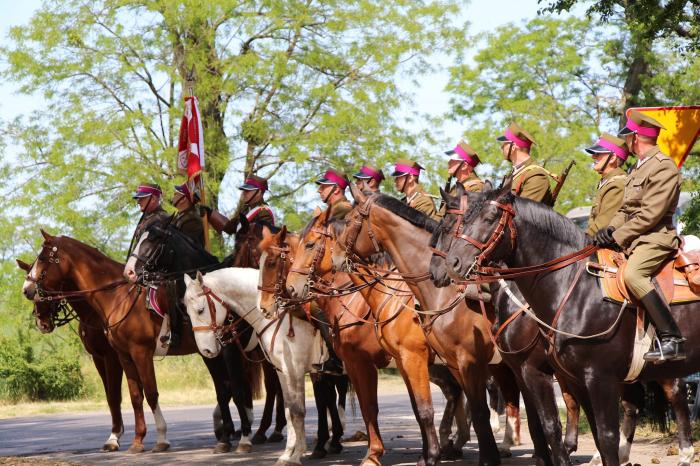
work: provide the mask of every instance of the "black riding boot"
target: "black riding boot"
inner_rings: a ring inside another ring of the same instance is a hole
[[[662,296],[654,289],[642,298],[641,302],[654,325],[660,341],[660,345],[652,351],[647,352],[644,356],[644,360],[649,362],[660,363],[666,361],[684,360],[686,357],[683,347],[683,339],[679,330],[671,314],[670,307]]]
[[[168,344],[170,348],[175,348],[179,346],[181,342],[182,316],[178,301],[179,301],[174,282],[170,282],[166,285],[167,289],[168,309],[168,313],[170,324],[170,330],[168,335],[162,337],[161,342],[164,344]]]
[[[325,313],[319,308],[315,306],[312,306],[311,314],[316,321],[314,324],[319,330],[324,341],[325,341],[329,354],[328,360],[321,364],[313,364],[314,369],[328,374],[341,376],[343,373],[343,363],[338,357],[333,348],[333,344],[330,332],[330,326]]]

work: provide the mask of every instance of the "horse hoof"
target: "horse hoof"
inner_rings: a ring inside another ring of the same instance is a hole
[[[498,450],[500,458],[508,458],[512,457],[512,453],[510,449],[502,448],[499,447]]]
[[[377,460],[370,458],[365,458],[360,465],[361,466],[381,466],[381,463]]]
[[[260,433],[256,433],[251,439],[251,443],[254,445],[262,444],[266,442],[267,438],[264,434]]]
[[[119,450],[119,444],[115,443],[105,443],[102,448],[103,453],[104,452],[115,452]]]
[[[157,453],[164,452],[170,449],[170,445],[167,441],[162,443],[157,443],[150,452]]]
[[[242,433],[241,435],[241,430],[234,430],[234,432],[232,434],[232,439],[235,440],[240,440]]]
[[[275,431],[268,437],[267,442],[270,443],[275,443],[280,442],[284,440],[284,436],[279,432]]]
[[[226,453],[230,452],[231,448],[231,444],[228,442],[218,442],[213,451],[213,453],[217,454],[222,453]]]
[[[309,456],[310,459],[320,459],[324,458],[328,455],[327,454],[326,450],[322,449],[314,449],[310,455]]]
[[[301,464],[300,462],[298,463],[280,459],[279,461],[278,459],[274,466],[301,466]]]
[[[144,446],[141,444],[132,444],[130,448],[128,449],[128,453],[141,453],[145,451]]]
[[[327,449],[329,454],[338,454],[342,452],[343,448],[343,447],[339,440],[335,440],[337,441],[331,441]]]
[[[250,453],[252,450],[252,445],[249,443],[239,443],[235,451],[235,453],[240,453],[238,454],[245,453]]]
[[[444,448],[440,453],[440,460],[447,460],[451,461],[463,458],[463,453],[461,449],[460,450],[453,448]]]

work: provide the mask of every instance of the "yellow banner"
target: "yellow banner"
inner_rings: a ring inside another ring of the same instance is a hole
[[[626,111],[628,117],[631,110],[637,110],[659,121],[666,129],[661,131],[658,140],[658,144],[661,150],[672,158],[680,168],[681,167],[700,134],[700,106],[676,106],[672,107],[653,107],[631,108]]]

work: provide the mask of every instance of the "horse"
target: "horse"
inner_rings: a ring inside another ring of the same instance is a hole
[[[498,355],[490,338],[490,322],[474,309],[470,309],[457,288],[453,286],[438,289],[429,280],[428,268],[431,255],[428,248],[431,232],[438,225],[435,221],[390,196],[378,194],[368,197],[354,186],[350,186],[357,205],[346,217],[348,225],[338,238],[338,247],[333,251],[332,258],[334,265],[339,269],[354,261],[364,261],[379,251],[387,251],[398,270],[398,274],[405,280],[421,305],[421,309],[417,310],[429,345],[447,364],[459,382],[469,401],[479,446],[479,465],[496,465],[501,463],[499,452],[489,423],[490,415],[486,397],[486,383],[489,361],[497,362]],[[503,388],[517,388],[514,379],[511,384],[503,384]]]
[[[70,304],[82,301],[86,305],[75,307],[81,321],[89,322],[92,315],[96,315],[99,327],[116,353],[126,376],[135,419],[135,435],[128,452],[135,453],[144,452],[143,440],[146,434],[146,426],[143,411],[144,392],[156,422],[157,438],[153,451],[158,452],[168,450],[170,445],[167,439],[167,425],[160,409],[153,359],[162,320],[147,309],[144,289],[136,286],[129,286],[122,277],[124,265],[113,260],[94,248],[67,236],[52,236],[42,230],[44,241],[23,285],[23,294],[31,301],[38,303],[65,299]],[[224,419],[223,431],[217,432],[218,442],[215,451],[222,452],[230,450],[229,438],[234,431],[230,413],[226,415],[230,395],[226,387],[228,380],[223,358],[205,361],[213,380]],[[184,333],[181,347],[169,354],[178,355],[192,354],[197,351],[191,331]],[[157,295],[163,308],[168,303],[161,288]]]
[[[423,461],[429,461],[428,455],[434,450],[435,434],[433,419],[432,398],[428,380],[439,386],[448,400],[440,427],[439,453],[443,459],[461,457],[461,449],[469,437],[469,423],[467,419],[459,385],[449,371],[429,363],[431,357],[425,336],[412,311],[415,307],[413,293],[403,281],[387,278],[383,280],[368,280],[369,270],[359,271],[347,275],[371,308],[372,314],[369,323],[373,324],[376,336],[382,346],[394,359],[407,387],[424,442],[423,449]],[[306,229],[300,242],[305,245],[314,244],[312,248],[302,248],[293,253],[294,263],[287,279],[287,286],[291,295],[304,299],[310,290],[307,284],[327,282],[334,273],[330,252],[336,248],[337,235],[346,226],[343,220],[329,220],[327,210],[312,221]],[[458,416],[457,435],[453,441],[449,437],[455,412]],[[507,428],[509,444],[520,443],[512,439],[513,429]]]
[[[481,280],[491,280],[490,273],[495,272],[508,276],[509,269],[484,269],[483,262],[501,262],[512,268],[511,277],[529,304],[543,332],[547,335],[551,361],[585,411],[591,425],[596,445],[605,466],[616,466],[620,464],[618,453],[619,435],[618,395],[610,387],[619,387],[628,374],[637,325],[636,313],[603,299],[596,277],[585,272],[585,260],[597,261],[592,255],[596,249],[582,231],[569,219],[538,203],[513,196],[508,181],[502,188],[477,197],[462,216],[460,227],[453,233],[461,240],[454,240],[447,251],[446,264],[449,275],[459,280],[472,276],[475,270]],[[690,425],[687,405],[676,379],[700,370],[700,351],[689,345],[686,360],[655,365],[645,365],[637,380],[655,380],[660,382],[676,414],[680,447],[680,465],[689,465],[694,452],[689,434]],[[700,324],[692,315],[698,311],[698,302],[672,305],[673,315],[686,339],[700,335]]]
[[[249,222],[245,215],[239,214],[239,226],[235,234],[234,252],[230,255],[233,267],[245,268],[247,267],[259,269],[259,263],[262,252],[259,247],[265,228],[274,233],[279,232],[279,228],[260,220]],[[349,381],[346,375],[339,376],[330,374],[319,373],[313,377],[314,391],[317,406],[331,406],[327,411],[330,419],[333,414],[336,409],[344,430],[345,425],[345,410]],[[266,399],[265,408],[258,432],[253,438],[253,443],[260,432],[266,431],[271,422],[271,412],[275,393],[277,401],[276,426],[271,439],[283,439],[281,432],[286,423],[281,387],[274,368],[267,361],[263,364],[266,370],[271,370],[274,377],[274,385],[269,387],[266,379]],[[317,456],[322,454],[322,449],[314,449]],[[336,406],[335,402],[336,392],[338,401]]]
[[[524,299],[517,289],[511,289],[505,281],[491,283],[491,293],[496,311],[497,337],[503,359],[512,369],[525,398],[531,436],[536,449],[545,450],[547,444],[551,449],[552,462],[558,465],[570,463],[569,455],[577,449],[579,408],[578,404],[567,388],[564,378],[560,380],[560,386],[567,409],[566,435],[563,444],[561,426],[554,394],[552,376],[555,369],[549,364],[546,345],[542,338],[537,323],[526,315],[522,307]],[[477,197],[465,191],[458,185],[455,197],[441,189],[441,195],[446,206],[446,213],[431,239],[433,250],[430,271],[435,286],[444,286],[451,281],[445,266],[445,256],[438,251],[448,250],[454,238],[453,231],[469,203],[469,196]],[[622,462],[628,460],[638,412],[643,404],[643,389],[639,383],[624,386],[622,401],[625,418],[622,431],[624,435],[619,452]]]
[[[122,398],[121,385],[124,372],[116,352],[109,344],[102,328],[97,314],[82,301],[76,300],[69,305],[81,316],[78,327],[78,334],[86,350],[90,354],[103,385],[112,420],[112,427],[110,435],[103,445],[102,451],[109,452],[117,451],[120,447],[119,440],[123,434],[124,428],[121,410],[121,404]],[[66,309],[64,304],[58,301],[49,302],[34,302],[34,309],[35,323],[41,333],[51,333],[56,327],[67,323],[76,316],[69,311],[63,316],[58,315],[62,308]],[[27,273],[31,271],[31,265],[17,259],[17,263],[20,269]]]
[[[258,293],[259,273],[257,269],[224,268],[203,275],[198,271],[195,280],[185,275],[186,290],[184,300],[191,322],[197,330],[195,337],[198,347],[203,354],[214,356],[221,351],[222,345],[216,333],[232,315],[237,321],[242,319],[248,322],[260,343],[266,357],[279,371],[285,404],[288,427],[286,448],[275,464],[279,466],[300,465],[306,446],[304,423],[305,412],[305,374],[312,371],[312,365],[327,359],[328,355],[321,337],[309,322],[293,317],[291,313],[284,312],[276,319],[267,319],[258,308]],[[320,411],[319,422],[326,418]]]

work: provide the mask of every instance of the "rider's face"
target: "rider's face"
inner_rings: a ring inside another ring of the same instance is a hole
[[[318,194],[319,192],[320,197],[323,202],[327,202],[329,197],[335,186],[336,185],[328,184],[320,184],[317,190]]]
[[[503,156],[505,160],[510,161],[510,156],[512,152],[511,148],[512,148],[513,143],[511,142],[505,142],[501,144],[501,149]]]
[[[613,156],[609,153],[597,153],[592,156],[594,162],[593,169],[600,174],[603,174],[604,170],[611,163],[607,160]]]
[[[138,206],[141,212],[149,213],[156,209],[159,204],[159,197],[151,195],[151,196],[142,197],[137,199]]]
[[[254,190],[243,190],[242,197],[243,201],[245,204],[249,204],[256,199],[257,196],[259,192],[258,188]]]
[[[398,191],[403,193],[408,179],[408,175],[403,175],[394,178],[395,187]]]

